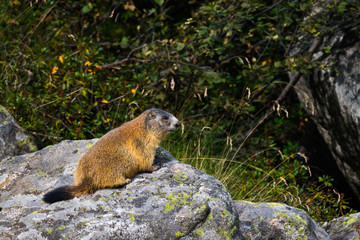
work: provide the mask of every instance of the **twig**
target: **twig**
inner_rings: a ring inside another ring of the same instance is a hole
[[[22,12],[8,24],[6,26],[0,33],[0,37],[5,31],[5,30],[14,24],[15,24],[17,19],[18,19],[28,11],[33,8],[31,6],[27,8]]]
[[[104,69],[105,68],[112,68],[125,62],[130,61],[136,61],[144,63],[148,63],[150,61],[148,60],[141,59],[135,58],[128,58],[129,57],[122,59],[122,60],[107,64],[101,65],[100,67]]]
[[[148,63],[154,61],[154,57],[153,59],[148,59],[130,58],[124,58],[124,59],[111,63],[102,65],[99,67],[104,68],[113,68],[116,66],[128,61],[134,61],[144,63]],[[158,60],[159,62],[170,63],[175,63],[183,65],[185,65],[193,67],[200,69],[208,69],[211,67],[205,66],[201,66],[193,64],[180,61],[176,60]]]
[[[257,64],[258,63],[260,62],[263,55],[267,49],[269,45],[272,40],[273,36],[273,34],[269,34],[270,36],[269,35],[269,40],[268,40],[266,45],[264,49],[261,53],[257,60]]]
[[[111,43],[109,42],[100,42],[98,43],[89,43],[89,45],[94,46],[111,46]],[[72,43],[74,44],[66,44],[61,47],[68,48],[74,48],[78,46],[80,44],[76,43]]]
[[[63,139],[63,137],[57,137],[53,136],[40,133],[34,132],[30,132],[31,134],[44,137],[51,138],[59,140]]]
[[[35,108],[38,109],[45,106],[61,100],[62,99],[57,99],[52,101],[51,101],[47,103],[41,105]],[[70,93],[65,96],[66,97],[70,96],[75,93],[82,90],[84,88],[79,88],[81,89],[78,89]]]
[[[109,103],[116,101],[124,97],[125,97],[131,93],[130,91],[116,98],[109,101]]]
[[[275,7],[276,7],[284,1],[285,0],[281,0],[275,3],[271,6],[264,10],[260,12],[255,14],[254,17],[261,15],[269,11]]]
[[[289,82],[278,97],[274,102],[272,105],[262,117],[255,125],[255,126],[240,137],[240,139],[245,139],[244,143],[248,137],[261,125],[262,125],[267,118],[276,110],[276,106],[282,101],[283,101],[292,86],[293,87],[297,83],[301,75],[300,72],[296,72],[290,76],[290,80]],[[321,38],[318,38],[314,39],[308,51],[308,54],[312,55],[317,48],[318,48],[322,41],[322,39]],[[234,157],[236,154],[235,152]]]
[[[44,13],[41,19],[37,25],[35,26],[31,32],[31,34],[26,36],[25,38],[31,38],[33,34],[34,34],[36,30],[39,26],[44,20],[46,17],[58,3],[61,0],[59,0],[55,2],[45,14]]]

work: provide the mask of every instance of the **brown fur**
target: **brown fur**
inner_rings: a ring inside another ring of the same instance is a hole
[[[98,189],[118,187],[126,183],[139,172],[150,172],[154,170],[153,164],[156,148],[164,137],[179,126],[178,120],[169,113],[158,109],[149,109],[133,120],[128,122],[117,128],[112,130],[99,139],[79,160],[75,173],[75,186],[67,186],[56,189],[48,193],[44,197],[44,201],[50,203],[69,199],[83,195],[93,193]],[[168,120],[164,119],[163,115],[168,115]]]

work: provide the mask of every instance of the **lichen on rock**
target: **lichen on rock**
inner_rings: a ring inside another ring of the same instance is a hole
[[[35,151],[38,149],[31,135],[27,134],[24,129],[23,129],[17,124],[15,120],[10,114],[4,107],[0,105],[0,159],[10,156],[14,156]]]
[[[240,223],[240,229],[246,239],[281,239],[285,240],[294,239],[310,239],[323,240],[330,239],[329,235],[310,217],[302,210],[297,209],[281,203],[251,203],[243,201],[235,201],[235,206],[238,210]]]
[[[34,153],[5,159],[1,162],[0,169],[1,174],[0,213],[0,238],[4,237],[36,239],[144,239],[243,239],[239,231],[237,212],[232,203],[231,197],[218,180],[190,166],[177,161],[165,150],[158,148],[154,163],[161,168],[151,173],[142,173],[133,178],[131,183],[117,189],[103,189],[92,194],[48,205],[41,200],[44,193],[55,187],[69,184],[73,184],[73,175],[76,164],[83,152],[98,139],[83,141],[65,141]]]
[[[129,184],[115,189],[103,189],[91,194],[48,205],[42,201],[43,194],[56,187],[74,184],[73,175],[78,161],[83,153],[99,139],[79,141],[65,141],[33,153],[4,158],[0,162],[0,239],[167,239],[179,239],[183,240],[200,239],[216,240],[221,239],[282,239],[286,240],[299,239],[330,239],[327,233],[303,211],[280,203],[253,203],[245,201],[233,201],[225,187],[217,179],[175,159],[164,149],[158,148],[154,163],[159,169],[151,173],[141,173],[136,175]],[[355,215],[328,229],[334,234],[341,228],[345,237],[348,232],[354,233],[358,220]]]
[[[348,216],[344,216],[325,223],[323,224],[323,228],[328,232],[332,239],[333,240],[343,240],[352,239],[350,240],[356,239],[360,239],[360,213],[356,213]]]

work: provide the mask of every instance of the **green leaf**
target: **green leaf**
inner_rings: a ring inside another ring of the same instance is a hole
[[[274,64],[275,67],[278,68],[282,67],[282,65],[281,61],[275,61]]]
[[[180,43],[179,43],[177,47],[178,52],[179,51],[183,49],[185,45],[186,44]]]
[[[85,14],[90,12],[91,11],[93,7],[91,3],[87,4],[89,5],[85,5],[82,9],[82,12]]]
[[[207,11],[213,10],[212,9],[212,7],[210,6],[202,6],[201,5],[200,10]]]
[[[164,2],[164,0],[155,0],[155,4],[156,3],[160,6],[162,6]]]
[[[127,37],[123,37],[120,44],[122,48],[125,48],[129,46],[129,39]]]

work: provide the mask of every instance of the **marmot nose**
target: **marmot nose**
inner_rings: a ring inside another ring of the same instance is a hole
[[[178,120],[176,124],[175,125],[176,130],[180,125],[180,122]]]

